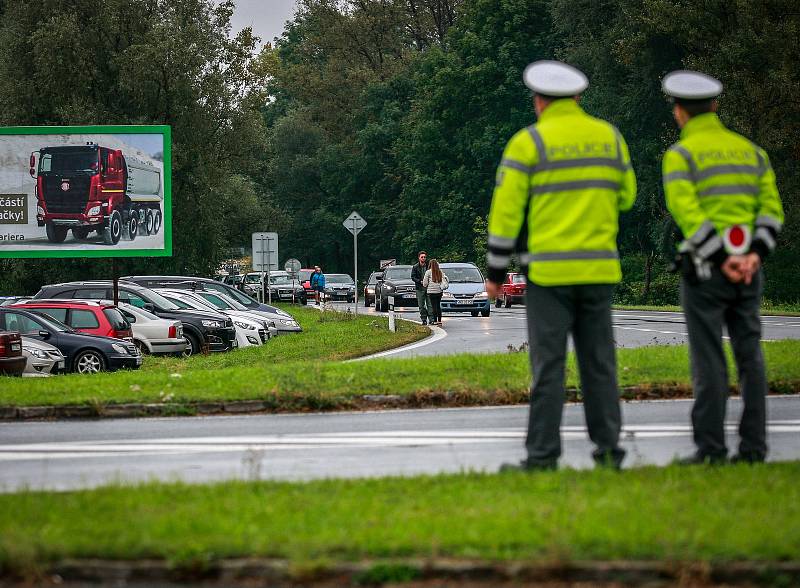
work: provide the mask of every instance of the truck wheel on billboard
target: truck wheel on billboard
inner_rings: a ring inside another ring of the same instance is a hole
[[[155,211],[154,220],[154,234],[158,234],[160,230],[162,223],[162,214],[160,209]]]
[[[60,243],[64,241],[67,235],[68,230],[67,227],[57,226],[51,222],[46,224],[46,232],[48,240],[53,243]]]
[[[152,210],[147,210],[145,220],[145,224],[144,233],[147,235],[151,235],[155,233],[154,228],[155,222],[155,218]]]
[[[110,217],[108,222],[103,231],[104,241],[106,245],[115,245],[120,241],[122,230],[122,218],[119,211],[114,211]]]
[[[139,229],[138,220],[138,215],[134,212],[127,214],[127,221],[125,224],[125,228],[123,237],[127,240],[132,241],[136,238]]]

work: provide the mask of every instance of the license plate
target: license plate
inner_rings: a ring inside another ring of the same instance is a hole
[[[403,297],[401,298],[408,299],[416,299],[416,295],[414,294],[405,294],[401,296]]]
[[[456,300],[456,304],[461,305],[470,305],[474,302],[471,300]]]
[[[56,365],[57,365],[57,369],[60,370],[64,369],[65,365],[65,361],[63,360],[59,360]]]
[[[21,343],[11,343],[10,348],[11,351],[20,351],[21,349]]]

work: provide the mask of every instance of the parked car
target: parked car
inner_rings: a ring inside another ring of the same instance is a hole
[[[297,279],[303,287],[306,294],[307,298],[315,298],[315,291],[311,287],[310,280],[311,276],[314,272],[314,268],[303,268],[298,271]]]
[[[485,317],[490,316],[490,303],[485,288],[485,280],[479,269],[473,263],[441,263],[440,268],[447,277],[449,282],[448,290],[442,295],[441,306],[443,312],[470,312],[473,317],[479,314]]]
[[[31,296],[0,296],[0,306],[6,306],[14,304],[22,301],[31,299]]]
[[[191,348],[187,353],[196,354],[206,349],[213,352],[221,352],[230,350],[236,347],[236,336],[232,321],[227,317],[211,311],[194,311],[182,310],[152,290],[131,282],[119,280],[119,300],[151,312],[161,318],[180,320],[183,326],[184,336],[190,344]],[[111,281],[88,281],[57,284],[43,286],[35,296],[36,299],[53,299],[53,298],[106,300],[113,299],[113,286]]]
[[[10,307],[23,307],[34,312],[46,314],[80,332],[127,340],[133,343],[133,336],[130,324],[127,320],[111,302],[88,300],[59,300],[31,300],[20,302]]]
[[[183,326],[180,320],[163,319],[145,310],[126,303],[119,303],[119,310],[131,325],[134,343],[142,353],[153,354],[184,354],[189,344],[183,334]]]
[[[67,371],[86,374],[123,369],[138,369],[142,362],[142,357],[133,343],[103,336],[80,333],[52,318],[20,307],[0,307],[0,330],[14,330],[27,337],[48,343],[58,348],[64,356]]]
[[[325,274],[325,285],[324,292],[327,298],[331,300],[345,300],[349,302],[354,302],[356,286],[352,277],[346,274]]]
[[[228,296],[219,292],[202,290],[196,290],[191,293],[216,310],[232,317],[239,316],[256,322],[263,326],[266,330],[267,340],[277,335],[278,331],[274,320],[265,316],[257,311],[251,310],[237,302]],[[184,290],[176,290],[179,292],[187,292]]]
[[[250,318],[246,313],[226,312],[222,310],[218,310],[209,302],[197,294],[187,290],[157,289],[160,294],[181,308],[189,310],[210,310],[217,311],[228,316],[232,319],[236,332],[238,347],[258,346],[267,341],[269,337],[266,322],[262,319]]]
[[[277,271],[275,272],[270,272],[269,281],[270,279],[269,292],[273,301],[284,302],[295,302],[306,305],[308,300],[305,290],[296,277],[284,271]]]
[[[379,279],[377,283],[375,296],[376,310],[383,311],[388,311],[388,297],[393,295],[395,307],[418,307],[414,283],[411,278],[412,265],[394,265],[386,268],[383,275],[383,280]]]
[[[226,295],[247,308],[249,312],[254,312],[274,321],[279,334],[298,333],[303,330],[290,314],[285,311],[273,306],[261,303],[247,295],[226,284],[207,278],[188,276],[129,276],[122,279],[150,288],[156,288],[163,287],[175,289],[201,290],[218,292]]]
[[[54,374],[62,373],[66,371],[66,360],[64,356],[58,348],[48,343],[26,336],[22,337],[22,351],[27,359],[27,364],[22,376],[46,376]]]
[[[526,278],[525,274],[519,273],[508,273],[502,287],[502,293],[495,301],[495,307],[499,309],[502,303],[506,308],[510,308],[514,304],[524,303],[526,287]]]
[[[363,293],[364,302],[364,306],[368,307],[376,301],[376,287],[379,279],[383,279],[383,272],[372,272],[366,282]]]
[[[18,329],[13,329],[13,332],[4,332],[4,326],[0,323],[0,375],[11,376],[21,376],[26,367],[27,359],[22,350],[22,342],[20,333]]]

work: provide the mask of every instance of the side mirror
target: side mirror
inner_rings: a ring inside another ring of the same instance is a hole
[[[51,336],[50,332],[45,330],[40,330],[38,333],[38,335],[44,339],[49,339]]]
[[[152,313],[155,312],[155,308],[154,304],[150,303],[144,303],[142,308],[147,311]]]

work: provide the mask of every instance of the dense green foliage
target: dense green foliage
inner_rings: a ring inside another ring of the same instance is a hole
[[[628,140],[641,191],[634,210],[623,218],[619,242],[627,273],[617,299],[625,303],[677,303],[676,279],[665,271],[672,249],[672,233],[660,181],[661,154],[679,136],[658,82],[671,68],[692,67],[720,77],[727,88],[719,106],[723,122],[762,145],[770,154],[788,217],[776,255],[767,261],[767,297],[774,301],[800,301],[800,212],[800,142],[800,44],[800,14],[790,0],[727,1],[645,0],[302,0],[282,37],[256,55],[249,30],[230,39],[230,4],[199,0],[113,0],[102,4],[49,0],[33,5],[0,2],[0,124],[168,122],[175,128],[175,258],[155,263],[167,269],[206,272],[222,258],[226,246],[247,246],[251,229],[280,231],[282,256],[320,263],[329,271],[350,271],[353,241],[340,222],[355,208],[370,224],[360,237],[361,267],[366,274],[383,257],[411,261],[420,247],[444,260],[482,260],[494,172],[506,139],[535,118],[520,72],[535,59],[562,58],[585,70],[593,83],[581,101],[588,111],[616,123]],[[42,281],[106,271],[100,263],[1,262],[0,290],[30,291]],[[142,264],[131,260],[124,270],[134,271]]]

